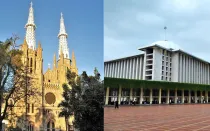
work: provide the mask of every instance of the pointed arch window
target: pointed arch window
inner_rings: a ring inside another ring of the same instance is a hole
[[[34,125],[33,124],[29,124],[28,127],[27,131],[34,131]]]
[[[55,131],[55,123],[53,121],[49,121],[47,124],[47,131]]]

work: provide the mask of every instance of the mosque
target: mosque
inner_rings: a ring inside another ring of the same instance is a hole
[[[68,35],[66,32],[64,22],[63,14],[61,12],[60,25],[60,30],[58,34],[59,45],[58,54],[58,58],[57,60],[56,55],[52,56],[53,62],[53,66],[51,70],[49,67],[45,73],[43,71],[43,54],[42,56],[43,51],[41,42],[38,42],[38,47],[36,47],[36,37],[35,33],[36,27],[34,19],[34,12],[33,8],[32,3],[30,4],[28,20],[25,26],[26,32],[25,38],[21,48],[23,52],[22,62],[28,65],[29,70],[29,74],[33,79],[33,87],[38,89],[42,94],[36,99],[28,99],[27,102],[27,126],[25,122],[22,123],[19,118],[26,112],[25,107],[21,107],[19,102],[20,109],[18,106],[13,109],[13,113],[14,111],[20,117],[15,120],[8,123],[8,126],[20,127],[21,129],[29,131],[39,131],[44,130],[51,131],[62,130],[62,131],[66,129],[66,122],[64,117],[58,117],[61,110],[58,105],[63,99],[62,95],[63,91],[62,84],[67,82],[66,73],[68,68],[69,69],[77,74],[78,74],[78,70],[76,64],[76,59],[73,51],[70,59],[70,57],[68,45],[67,40]],[[72,117],[69,120],[69,126],[72,126]]]
[[[118,101],[118,104],[123,105],[131,104],[135,103],[140,105],[145,104],[167,104],[202,103],[210,103],[209,95],[210,97],[210,63],[191,54],[181,49],[182,48],[171,41],[164,40],[155,42],[147,46],[139,48],[138,50],[145,52],[138,55],[121,58],[104,62],[105,77],[104,80],[105,88],[104,99],[105,105],[113,105],[115,101]]]

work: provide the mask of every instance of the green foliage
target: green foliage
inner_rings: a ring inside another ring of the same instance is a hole
[[[154,88],[171,89],[178,89],[193,90],[210,91],[210,85],[198,84],[184,83],[172,82],[160,81],[156,81],[138,80],[129,79],[113,78],[105,77],[104,80],[105,87],[115,88],[119,88],[119,86],[122,86],[122,88],[141,88],[139,87],[148,88]]]
[[[104,91],[102,82],[100,82],[100,75],[96,70],[94,71],[95,75],[96,76],[88,76],[85,71],[83,72],[79,78],[79,79],[75,80],[76,76],[75,74],[70,72],[70,71],[67,72],[67,76],[69,83],[67,84],[71,85],[71,89],[65,84],[63,85],[64,91],[63,98],[64,96],[64,101],[62,101],[60,105],[63,109],[63,110],[60,115],[60,116],[64,116],[66,115],[68,117],[74,114],[74,126],[81,131],[85,131],[89,130],[94,131],[99,131],[103,130],[103,112],[103,98],[104,94],[103,93]]]

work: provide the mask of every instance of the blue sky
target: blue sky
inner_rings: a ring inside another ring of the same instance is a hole
[[[104,75],[103,70],[103,0],[39,0],[33,0],[34,15],[35,17],[35,23],[37,27],[36,32],[36,42],[41,41],[43,49],[43,54],[44,64],[43,62],[44,72],[48,67],[49,62],[52,66],[54,52],[58,57],[58,40],[57,36],[59,32],[60,20],[60,14],[62,11],[64,18],[66,30],[68,34],[68,46],[70,50],[70,57],[73,49],[74,50],[79,73],[80,75],[82,71],[86,71],[89,75],[93,74],[94,67],[97,67],[103,78]],[[5,39],[11,37],[13,33],[17,34],[21,38],[18,42],[20,45],[23,41],[25,36],[25,31],[24,27],[27,22],[30,4],[31,0],[1,0],[0,17],[0,41],[4,41]]]

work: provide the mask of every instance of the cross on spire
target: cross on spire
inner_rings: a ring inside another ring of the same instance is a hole
[[[51,64],[49,62],[48,64],[48,68],[50,69],[51,68]]]

